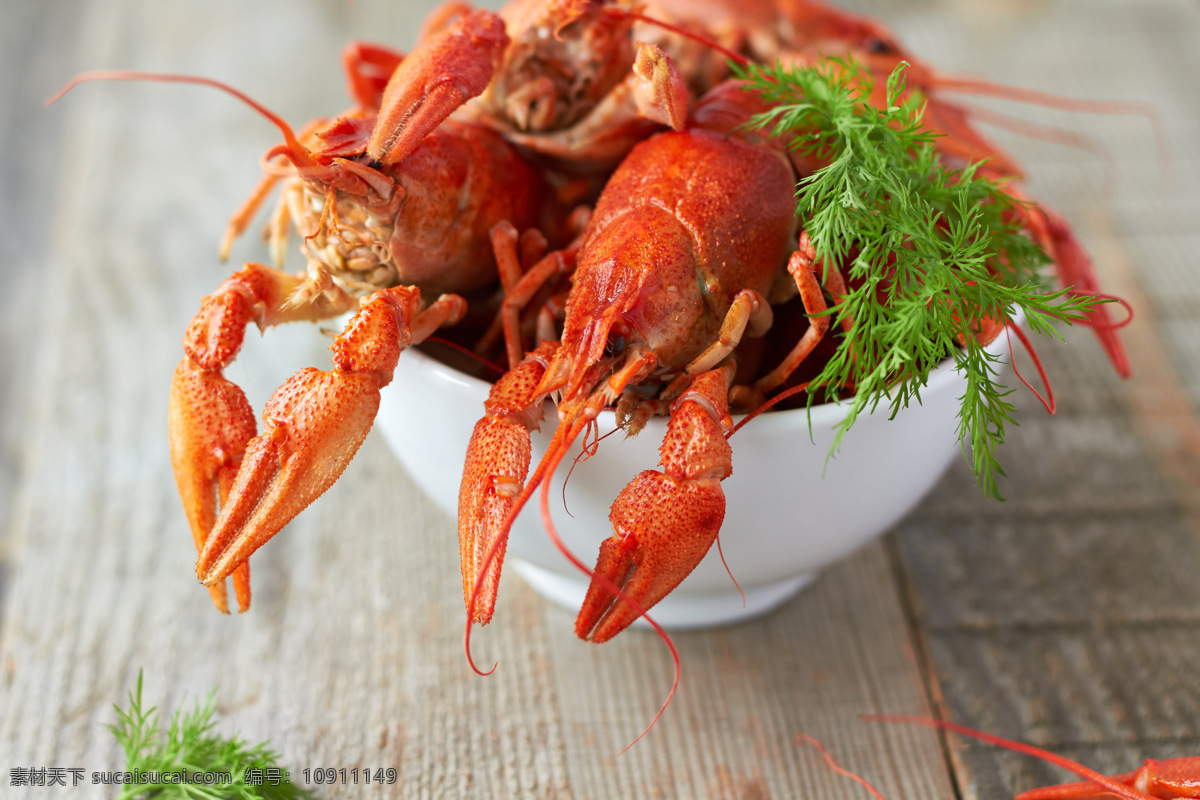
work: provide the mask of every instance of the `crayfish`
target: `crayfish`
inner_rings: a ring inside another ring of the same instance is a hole
[[[343,52],[353,107],[335,119],[316,119],[298,130],[236,91],[280,128],[285,140],[265,155],[266,176],[231,221],[222,252],[245,230],[274,187],[281,195],[268,227],[275,267],[248,263],[205,299],[187,330],[170,397],[170,445],[177,483],[200,556],[196,570],[220,610],[228,611],[225,580],[232,576],[240,610],[250,606],[248,557],[336,481],[367,435],[401,352],[460,322],[459,342],[481,359],[502,357],[508,368],[495,383],[466,455],[459,505],[459,535],[468,626],[492,617],[508,531],[517,513],[604,409],[615,406],[621,427],[634,434],[654,415],[670,415],[660,466],[637,475],[612,504],[613,534],[600,548],[593,579],[575,627],[579,637],[605,642],[641,616],[687,576],[714,543],[725,515],[721,481],[732,472],[731,414],[768,404],[828,337],[853,337],[854,321],[832,315],[849,288],[841,265],[818,256],[796,216],[795,184],[822,166],[821,160],[746,124],[769,105],[729,75],[729,60],[806,64],[849,54],[880,79],[870,102],[884,104],[883,79],[903,62],[909,65],[912,91],[921,91],[941,156],[955,164],[982,161],[995,176],[1016,179],[1020,168],[970,125],[969,115],[941,93],[994,87],[939,74],[909,54],[885,27],[811,0],[705,5],[703,14],[677,2],[631,3],[601,0],[514,0],[497,14],[448,3],[428,20],[417,48],[406,56],[381,45],[356,42]],[[353,315],[332,344],[333,370],[304,369],[267,400],[260,433],[243,392],[222,374],[240,350],[246,326]],[[1024,201],[1015,205],[1028,236],[1045,248],[1074,292],[1096,292],[1086,257],[1064,222],[1051,212]],[[742,348],[750,339],[781,336],[773,308],[796,296],[803,308],[802,334],[779,346],[776,363],[757,363]],[[551,448],[531,473],[529,431],[540,423],[547,399],[557,404],[558,421]],[[289,229],[301,232],[308,266],[298,275],[283,270]],[[1095,326],[1119,373],[1129,368],[1113,325]],[[213,82],[181,76],[97,72],[94,77]],[[997,336],[1007,320],[993,320],[980,339]]]

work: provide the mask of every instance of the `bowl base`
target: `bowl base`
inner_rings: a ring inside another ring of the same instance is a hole
[[[684,594],[676,591],[658,603],[650,612],[654,620],[667,630],[683,630],[707,628],[747,621],[770,612],[810,584],[818,573],[814,570],[776,582],[746,589],[744,606],[742,596],[733,586],[728,592],[714,592],[702,594]],[[527,583],[542,596],[574,613],[579,610],[589,585],[586,581],[567,578],[518,558],[510,558],[509,563]],[[650,625],[642,618],[633,624],[647,629]]]

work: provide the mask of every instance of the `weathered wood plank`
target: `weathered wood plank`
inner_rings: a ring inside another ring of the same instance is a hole
[[[48,3],[40,9],[26,4],[5,11],[5,24],[0,32],[0,73],[11,78],[0,81],[0,106],[9,111],[0,118],[0,149],[9,156],[0,160],[0,218],[10,233],[0,238],[0,371],[0,481],[0,583],[0,611],[6,594],[12,551],[11,522],[28,453],[25,420],[31,404],[35,366],[46,345],[43,329],[46,287],[56,267],[46,256],[45,246],[55,202],[57,161],[64,132],[40,108],[44,86],[27,77],[74,65],[78,54],[65,44],[78,37],[78,18],[69,14],[54,14],[68,7],[66,3]]]
[[[1196,729],[1195,624],[1145,623],[1115,626],[1099,620],[1093,625],[948,633],[932,636],[932,648],[947,704],[958,722],[1037,745],[1110,773],[1133,770],[1146,758],[1167,758],[1195,754],[1200,744]],[[1017,790],[1072,779],[1068,774],[1026,757],[1018,758],[974,742],[965,742],[962,755],[980,797],[1007,797]]]
[[[913,521],[897,531],[909,568],[909,577],[921,588],[921,620],[930,632],[1086,625],[1099,622],[1127,625],[1169,623],[1200,624],[1200,588],[1193,579],[1200,569],[1200,546],[1187,520],[1176,510],[1155,514],[1143,512],[1085,517],[1077,514],[1045,519],[1027,517]]]
[[[1073,416],[1068,408],[1050,418],[1036,400],[1029,396],[1018,401],[1018,425],[1012,428],[997,455],[1007,475],[998,486],[1006,502],[990,505],[978,488],[968,465],[955,463],[929,499],[914,512],[916,517],[938,520],[949,518],[978,519],[982,510],[987,520],[1029,515],[1046,516],[1094,515],[1127,512],[1155,514],[1180,503],[1172,488],[1165,484],[1136,428],[1126,415]],[[1047,367],[1059,398],[1079,390],[1067,374]],[[1075,341],[1076,345],[1092,345],[1090,341]]]

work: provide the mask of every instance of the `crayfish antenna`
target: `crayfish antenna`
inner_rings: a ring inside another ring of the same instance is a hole
[[[290,125],[280,116],[248,95],[230,85],[215,79],[193,75],[126,70],[96,70],[82,73],[74,77],[61,89],[44,102],[48,106],[60,99],[75,87],[85,82],[102,81],[124,81],[181,83],[211,87],[227,93],[246,104],[273,123],[282,132],[289,149],[301,157],[305,154],[312,158],[311,152],[300,143]]]
[[[793,396],[809,389],[811,382],[804,382],[781,391],[766,400],[747,414],[734,425],[730,434],[731,436],[756,417],[769,410],[776,405]]]
[[[1014,374],[1034,395],[1043,405],[1048,414],[1054,414],[1056,410],[1056,404],[1050,382],[1039,357],[1031,342],[1019,325],[1009,322],[1005,327],[1006,336],[1011,332],[1015,333],[1017,337],[1032,358],[1040,379],[1046,391],[1045,398],[1022,376],[1016,366],[1014,357],[1010,354],[1010,361]],[[1014,353],[1009,337],[1009,352]]]
[[[1029,138],[1077,148],[1091,154],[1102,161],[1104,165],[1103,193],[1110,196],[1115,185],[1115,178],[1117,166],[1111,152],[1096,140],[1085,135],[1059,127],[1038,124],[1000,113],[981,106],[960,102],[955,104],[972,119]]]
[[[285,144],[271,150],[267,158],[268,162],[276,156],[285,156],[303,177],[324,182],[329,186],[364,196],[380,193],[381,185],[386,196],[392,192],[390,179],[384,179],[368,167],[341,159],[336,160],[320,156],[302,144],[295,132],[283,118],[242,91],[215,79],[193,75],[123,70],[99,70],[78,74],[46,101],[46,105],[51,105],[79,84],[96,81],[133,81],[178,83],[205,86],[225,92],[246,104],[273,123],[284,136]],[[235,221],[248,210],[244,206],[235,217]],[[261,184],[255,195],[263,188]]]
[[[1110,297],[1102,293],[1091,260],[1065,220],[1055,212],[1038,205],[1029,206],[1027,217],[1031,231],[1054,261],[1060,284],[1068,288],[1072,294],[1096,297]],[[1097,305],[1088,314],[1084,323],[1091,328],[1105,350],[1114,369],[1123,378],[1130,377],[1132,370],[1127,353],[1117,331],[1131,320],[1114,324],[1105,305]],[[1129,304],[1121,302],[1128,311]],[[1024,199],[1018,194],[1016,199]]]
[[[1186,756],[1161,760],[1147,759],[1139,769],[1111,777],[1117,782],[1129,786],[1154,798],[1200,798],[1200,756]],[[1094,800],[1106,796],[1109,792],[1098,792],[1098,788],[1091,780],[1028,790],[1017,795],[1013,800]]]
[[[938,88],[975,95],[995,97],[1072,112],[1141,116],[1151,124],[1160,161],[1163,171],[1164,181],[1169,182],[1170,176],[1167,169],[1170,159],[1170,146],[1166,137],[1159,109],[1152,104],[1132,101],[1115,101],[1075,98],[1018,87],[995,83],[978,77],[966,75],[939,74],[934,78]]]
[[[810,734],[800,733],[795,738],[797,742],[807,744],[818,750],[826,762],[835,772],[857,782],[873,795],[878,800],[886,800],[882,793],[863,777],[839,765],[822,743]]]
[[[618,17],[636,20],[685,37],[708,47],[743,67],[748,66],[749,60],[746,56],[728,48],[711,38],[694,31],[641,12],[637,11],[606,6],[604,10],[607,14]]]
[[[715,541],[718,550],[718,554],[727,574],[742,598],[743,608],[746,608],[746,597],[742,588],[736,578],[733,574],[724,556],[720,540],[719,533]]]

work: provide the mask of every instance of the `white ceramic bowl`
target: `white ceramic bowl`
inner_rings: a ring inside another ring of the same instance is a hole
[[[956,416],[966,380],[948,363],[933,372],[918,405],[911,405],[890,421],[885,404],[873,415],[861,414],[833,457],[827,459],[837,423],[845,416],[846,406],[834,402],[805,410],[770,412],[759,416],[732,436],[733,474],[722,483],[728,504],[720,539],[728,566],[745,593],[745,605],[720,560],[715,545],[693,573],[649,613],[665,627],[678,629],[719,625],[764,614],[807,585],[821,568],[841,559],[889,529],[921,500],[960,451],[955,436]],[[489,384],[463,374],[413,349],[402,355],[392,383],[384,389],[377,425],[411,476],[445,513],[455,517],[464,456],[474,424],[481,417]],[[552,518],[563,541],[585,564],[594,565],[600,542],[611,534],[609,507],[624,485],[642,469],[658,468],[658,447],[666,428],[666,419],[654,418],[637,438],[625,439],[619,433],[602,441],[595,456],[578,463],[567,485],[564,510],[562,480],[575,455],[568,456],[553,477],[550,492]],[[505,572],[515,570],[543,596],[575,610],[581,603],[589,581],[552,546],[543,527],[536,493],[515,522],[509,541]],[[533,435],[533,461],[539,460],[557,423],[557,414],[549,405],[541,430]],[[614,428],[613,414],[605,411],[598,419],[601,436]],[[1001,336],[988,349],[1007,358],[1006,337]]]

